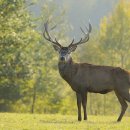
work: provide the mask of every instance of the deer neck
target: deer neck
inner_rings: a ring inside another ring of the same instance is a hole
[[[68,62],[59,62],[58,64],[59,72],[62,78],[68,82],[69,84],[70,82],[71,81],[73,77],[73,72],[72,74],[74,66],[74,63],[71,57]]]

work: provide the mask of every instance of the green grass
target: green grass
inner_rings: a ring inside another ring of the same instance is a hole
[[[84,121],[80,122],[77,121],[77,116],[58,115],[53,115],[35,114],[22,114],[0,113],[0,130],[130,130],[130,117],[124,117],[122,121],[123,122],[117,123],[116,120],[117,116],[88,116],[88,121]]]

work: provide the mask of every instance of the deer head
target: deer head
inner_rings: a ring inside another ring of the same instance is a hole
[[[74,37],[72,41],[67,47],[64,47],[58,42],[56,38],[53,39],[49,33],[48,30],[48,23],[47,21],[44,25],[44,30],[43,35],[46,40],[52,43],[53,46],[56,52],[57,51],[59,54],[59,61],[61,62],[65,62],[69,61],[70,57],[70,53],[76,50],[77,46],[81,44],[86,43],[89,39],[89,35],[92,29],[92,27],[90,23],[89,24],[89,28],[86,27],[87,32],[86,32],[80,27],[81,30],[84,35],[84,37],[82,38],[77,42],[76,43]]]

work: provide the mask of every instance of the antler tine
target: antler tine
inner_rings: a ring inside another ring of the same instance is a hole
[[[57,40],[55,37],[55,42],[59,44],[61,46]]]
[[[48,20],[45,24],[44,22],[44,30],[43,35],[45,39],[51,42],[52,42],[52,39],[49,33],[48,32]],[[47,35],[47,36],[46,37],[46,35]]]
[[[50,40],[51,38],[48,32],[48,21],[44,24],[45,32],[49,38]]]
[[[80,26],[80,30],[86,35],[86,34],[82,28]]]
[[[43,35],[46,40],[49,40],[48,37],[47,38],[45,32],[46,34],[46,23],[44,23],[44,30]]]
[[[89,24],[89,29],[86,27],[87,30],[90,34],[92,30],[92,27],[90,23]]]
[[[52,43],[54,44],[52,45],[56,45],[60,47],[61,47],[60,43],[58,42],[56,38],[55,37],[55,41],[52,39],[48,31],[48,20],[45,24],[44,22],[44,30],[43,34],[44,38]],[[57,26],[55,26],[51,29],[53,29]]]
[[[58,26],[56,25],[50,28],[52,29],[49,30],[52,30],[56,28]]]
[[[83,37],[85,38],[82,38],[77,42],[73,44],[74,40],[69,46],[69,47],[74,46],[76,46],[83,43],[87,42],[89,39],[89,33],[91,33],[92,27],[90,23],[89,22],[89,27],[88,29],[85,25],[86,30],[87,28],[87,34],[80,26],[80,29],[85,36]]]
[[[78,42],[73,45],[76,45],[81,44],[82,40],[84,39],[82,37]]]
[[[75,39],[73,38],[71,43],[70,43],[69,47],[73,44]]]

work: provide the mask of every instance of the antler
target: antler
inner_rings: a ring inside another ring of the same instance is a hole
[[[87,32],[87,33],[80,27],[81,30],[84,35],[84,38],[81,38],[78,42],[74,43],[75,39],[73,38],[72,42],[70,43],[69,47],[76,46],[83,43],[87,42],[89,39],[89,33],[91,33],[92,27],[90,23],[89,22],[89,27],[88,29],[85,25]]]
[[[91,33],[92,27],[90,23],[89,22],[89,27],[88,29],[85,25],[87,32],[87,33],[80,27],[81,30],[84,35],[84,37],[79,40],[79,41],[74,43],[75,39],[73,37],[73,39],[69,46],[67,47],[71,47],[76,46],[80,44],[82,44],[88,41],[89,39],[89,34]],[[61,48],[62,47],[59,42],[58,42],[56,38],[53,39],[55,40],[52,39],[48,31],[48,20],[44,25],[44,30],[43,34],[44,38],[52,43],[53,43],[54,46],[57,46]],[[50,29],[52,30],[57,26],[55,26]]]
[[[61,46],[58,42],[56,38],[53,40],[50,35],[48,31],[48,20],[45,24],[44,22],[44,30],[43,34],[44,38],[52,43],[54,44],[52,45],[55,45],[61,48]],[[50,29],[52,30],[57,26],[55,26]]]

